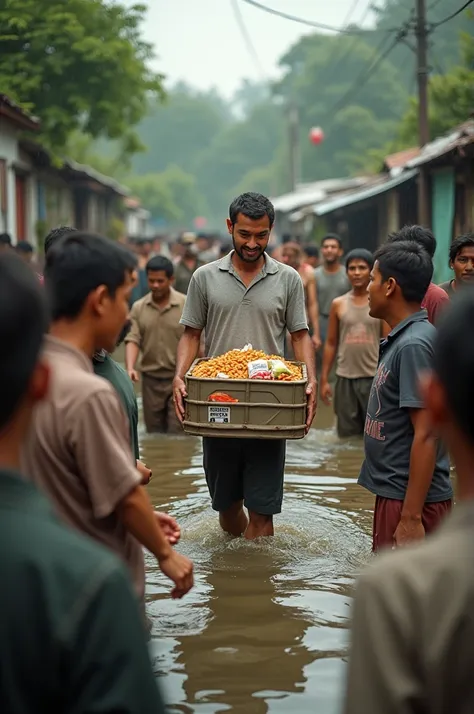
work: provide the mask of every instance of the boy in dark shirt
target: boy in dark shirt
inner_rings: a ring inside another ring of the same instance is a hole
[[[430,255],[416,242],[394,241],[383,246],[377,251],[369,285],[370,316],[387,321],[392,330],[381,344],[378,369],[372,385],[366,418],[364,440],[365,456],[358,483],[376,495],[373,529],[373,551],[386,546],[402,545],[423,538],[425,534],[435,529],[451,507],[452,491],[447,453],[443,447],[427,436],[424,405],[419,392],[419,380],[423,372],[431,367],[433,355],[433,343],[436,333],[421,305],[432,276],[433,268]]]

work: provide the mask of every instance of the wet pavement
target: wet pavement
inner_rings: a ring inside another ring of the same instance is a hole
[[[147,558],[147,611],[153,622],[151,649],[155,671],[160,677],[171,712],[196,712],[203,714],[228,711],[251,714],[290,712],[336,714],[340,709],[353,579],[358,570],[369,558],[373,497],[355,484],[362,457],[361,440],[339,441],[334,431],[332,411],[321,407],[314,427],[304,440],[288,442],[283,513],[275,519],[276,537],[256,542],[228,538],[219,529],[216,515],[211,509],[203,472],[200,438],[141,435],[143,458],[155,473],[149,491],[155,505],[177,517],[183,532],[179,549],[195,562],[196,587],[183,601],[169,599],[170,586],[151,557]]]

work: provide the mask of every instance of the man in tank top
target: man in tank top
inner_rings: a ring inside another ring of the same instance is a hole
[[[339,437],[362,436],[372,381],[377,370],[380,338],[390,331],[387,324],[370,316],[367,289],[373,264],[372,254],[364,249],[355,249],[348,254],[346,260],[347,276],[352,287],[350,291],[334,300],[330,310],[328,330],[323,356],[321,379],[321,397],[326,404],[331,403],[332,391],[329,381],[329,374],[336,359],[336,381],[334,393],[334,407],[337,418],[337,429]]]

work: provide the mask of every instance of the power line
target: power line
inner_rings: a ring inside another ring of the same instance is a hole
[[[335,76],[339,69],[345,62],[349,56],[355,48],[359,40],[357,36],[352,38],[346,52],[341,55],[339,59],[335,58],[336,62],[332,70],[332,75]],[[359,21],[360,24],[362,24],[372,9],[370,2],[367,6],[363,16]],[[344,21],[344,25],[346,25],[352,13],[351,10],[348,14],[348,18]],[[354,11],[359,1],[356,0],[355,6],[354,7]]]
[[[382,42],[377,47],[372,57],[346,93],[333,106],[328,113],[329,117],[341,110],[357,93],[367,82],[374,74],[380,65],[392,51],[397,44],[406,36],[407,29],[399,30],[398,35],[386,50],[382,51],[383,46],[386,44],[388,38],[383,38]]]
[[[460,14],[471,5],[474,1],[474,0],[468,0],[463,6],[453,13],[442,20],[433,24],[431,29],[435,29],[440,26],[448,22],[453,19]]]
[[[271,8],[260,3],[255,0],[244,0],[242,1],[265,12],[300,24],[341,34],[355,35],[356,34],[367,34],[367,32],[386,32],[384,33],[398,32],[400,28],[378,28],[369,30],[344,28],[336,27],[321,23],[312,21],[299,17]]]
[[[242,15],[238,1],[239,0],[231,0],[231,3],[236,20],[243,39],[249,53],[258,71],[265,82],[267,81],[266,74],[261,63],[257,52],[249,34]]]

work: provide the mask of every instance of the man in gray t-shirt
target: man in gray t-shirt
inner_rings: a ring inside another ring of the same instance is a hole
[[[269,354],[283,355],[286,331],[290,332],[296,361],[305,362],[308,372],[308,396],[307,429],[311,426],[316,404],[316,383],[313,347],[308,334],[302,281],[296,271],[269,258],[265,253],[274,219],[274,209],[269,200],[260,194],[246,193],[234,200],[230,207],[227,228],[233,240],[234,251],[223,258],[198,269],[191,279],[181,322],[186,327],[178,348],[176,374],[173,387],[177,416],[184,420],[185,375],[197,355],[201,334],[205,329],[206,357],[216,356],[251,343],[253,347]],[[281,511],[285,454],[285,440],[205,438],[203,442],[204,468],[214,510],[218,511],[221,527],[228,533],[238,536],[243,533],[250,539],[273,534],[273,515]],[[249,510],[248,520],[242,506]]]
[[[324,263],[315,269],[315,273],[318,303],[319,308],[320,336],[323,346],[326,339],[329,316],[333,300],[348,292],[351,288],[346,272],[345,268],[340,262],[343,252],[341,239],[335,234],[329,234],[322,240],[321,251]]]
[[[451,507],[452,489],[449,475],[449,461],[443,446],[430,438],[427,428],[424,406],[419,393],[419,381],[423,373],[431,367],[435,329],[428,321],[425,311],[421,310],[421,304],[432,275],[432,264],[430,256],[418,243],[400,241],[384,245],[375,255],[376,260],[369,285],[370,316],[386,321],[392,329],[387,338],[381,344],[378,369],[372,385],[365,426],[364,443],[365,456],[358,483],[376,495],[374,518],[373,548],[404,544],[420,538],[437,527],[441,519]]]

